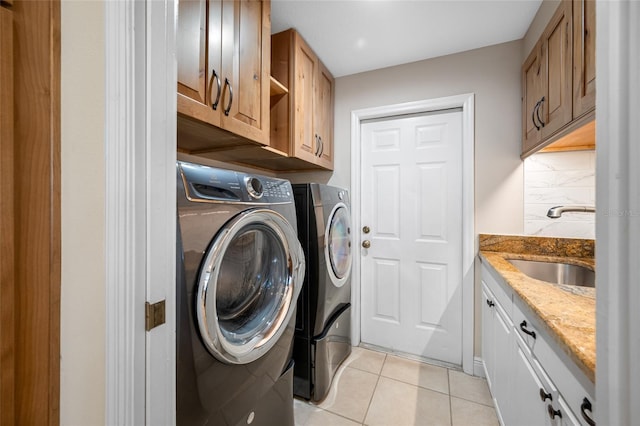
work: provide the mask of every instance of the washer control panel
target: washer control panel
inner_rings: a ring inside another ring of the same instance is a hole
[[[273,179],[269,178],[265,183],[264,188],[264,195],[274,202],[281,202],[291,200],[293,197],[291,185],[289,181],[277,179]]]
[[[290,182],[286,180],[222,169],[196,164],[184,162],[178,162],[178,168],[189,199],[205,202],[230,202],[268,204],[293,202],[293,192]]]

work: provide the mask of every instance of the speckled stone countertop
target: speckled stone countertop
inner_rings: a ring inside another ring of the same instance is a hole
[[[595,332],[595,288],[557,285],[527,277],[506,259],[523,259],[543,261],[558,261],[585,266],[594,269],[595,264],[594,251],[594,240],[520,236],[505,236],[480,234],[479,243],[481,260],[487,263],[500,274],[516,293],[546,325],[550,334],[560,346],[590,379],[595,382],[596,349]]]

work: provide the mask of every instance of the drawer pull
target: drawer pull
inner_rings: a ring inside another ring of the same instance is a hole
[[[494,302],[488,299],[487,298],[486,302],[489,307],[493,307],[495,304]]]
[[[229,90],[229,100],[228,105],[223,112],[225,116],[229,116],[233,100],[233,92],[232,88],[231,83],[228,79],[229,78],[225,78],[225,86],[228,86]]]
[[[542,120],[540,116],[540,109],[543,108],[544,102],[545,102],[545,98],[544,95],[540,101],[540,105],[539,105],[537,110],[536,111],[536,115],[541,126],[541,127],[545,127],[545,122],[543,121]]]
[[[554,419],[556,416],[562,418],[562,414],[560,410],[554,410],[554,409],[551,404],[547,406],[548,413],[551,419]]]
[[[220,99],[221,93],[221,85],[220,78],[216,72],[215,69],[212,69],[212,74],[209,88],[211,93],[211,91],[212,85],[214,78],[217,84],[217,92],[216,96],[215,101],[213,101],[211,106],[213,110],[217,110],[217,107]]]
[[[526,330],[527,324],[526,320],[523,320],[520,324],[520,328],[524,333],[529,335],[536,339],[536,335],[535,331],[531,331],[527,329]]]
[[[542,128],[536,123],[535,116],[536,112],[540,105],[541,101],[538,101],[534,107],[531,117],[533,123],[536,128],[536,130],[540,130]]]
[[[585,397],[580,407],[582,416],[587,423],[587,424],[591,426],[595,426],[596,424],[595,422],[587,412],[587,410],[590,414],[592,411],[592,405],[590,401]]]
[[[540,388],[539,393],[540,397],[543,402],[547,399],[552,400],[552,394],[550,393],[544,392],[546,391],[542,388]]]

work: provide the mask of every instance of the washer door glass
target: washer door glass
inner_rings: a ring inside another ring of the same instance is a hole
[[[284,331],[294,310],[304,274],[304,259],[295,231],[283,217],[271,210],[252,210],[239,215],[220,231],[206,255],[198,286],[197,315],[201,334],[209,351],[221,361],[237,364],[251,362],[266,353],[277,341]]]
[[[332,274],[331,278],[336,286],[342,286],[349,276],[352,261],[351,256],[351,228],[349,212],[347,207],[342,203],[338,203],[334,208],[331,214],[326,236],[328,260],[331,266]]]

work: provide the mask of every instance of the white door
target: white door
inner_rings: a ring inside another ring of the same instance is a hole
[[[459,109],[363,122],[361,130],[362,155],[361,182],[361,239],[364,247],[370,242],[370,248],[363,248],[361,263],[362,312],[361,341],[365,343],[457,365],[462,363],[462,114]],[[365,234],[365,226],[371,230]]]

